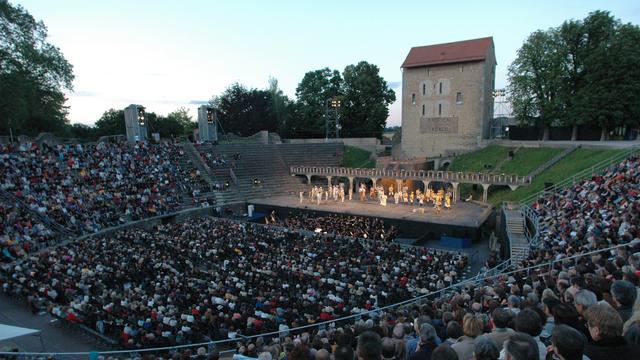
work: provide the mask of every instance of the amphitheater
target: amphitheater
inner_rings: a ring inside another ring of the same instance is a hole
[[[625,312],[621,303],[611,300],[613,282],[626,280],[638,285],[640,238],[640,160],[634,147],[520,203],[504,203],[498,210],[486,202],[491,185],[511,189],[531,185],[531,176],[416,170],[387,167],[370,169],[344,168],[345,145],[341,142],[302,144],[275,141],[257,142],[132,144],[109,141],[90,144],[26,141],[19,146],[3,144],[0,150],[0,197],[2,261],[0,280],[2,287],[0,322],[17,324],[37,334],[0,342],[0,356],[24,358],[257,358],[262,353],[295,358],[300,346],[314,354],[357,343],[357,334],[370,330],[403,343],[395,358],[409,359],[404,345],[416,337],[414,326],[428,316],[440,342],[448,340],[447,322],[464,322],[469,313],[483,319],[490,333],[489,316],[495,308],[545,308],[542,299],[550,293],[561,302],[571,304],[577,292],[586,288]],[[381,206],[376,198],[356,199],[360,184],[370,187],[448,188],[453,194],[452,209],[440,211],[412,203]],[[309,200],[311,187],[341,186],[354,192],[353,199]],[[484,190],[482,201],[464,201],[457,188],[464,183]]]

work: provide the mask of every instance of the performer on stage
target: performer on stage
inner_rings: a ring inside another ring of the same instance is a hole
[[[303,202],[304,195],[304,191],[300,191],[299,194],[299,199],[301,205]]]
[[[316,192],[317,205],[318,204],[319,206],[322,199],[323,194],[323,190],[321,186]]]
[[[345,197],[345,193],[344,188],[342,185],[339,189],[339,197],[342,203],[344,203]]]
[[[452,209],[451,208],[451,200],[452,196],[450,192],[447,192],[445,196],[445,208],[448,210]]]
[[[394,189],[392,185],[390,187],[389,185],[388,196],[393,197],[394,195]]]
[[[380,197],[380,203],[381,205],[386,207],[387,203],[387,194],[386,196],[383,192],[382,195]]]

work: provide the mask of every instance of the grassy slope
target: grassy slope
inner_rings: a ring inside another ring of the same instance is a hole
[[[343,161],[343,166],[346,167],[371,168],[375,168],[375,162],[370,160],[370,152],[361,149],[356,147],[350,146],[345,146],[344,156]]]
[[[514,150],[511,148],[503,147],[495,145],[490,145],[481,150],[457,156],[449,168],[450,171],[477,172],[483,172],[490,171],[490,169],[485,169],[485,164],[490,165],[492,169],[508,156],[509,150]]]
[[[574,174],[582,170],[587,169],[594,165],[626,150],[598,149],[588,149],[582,148],[575,151],[552,167],[535,178],[530,186],[521,187],[515,191],[507,189],[498,189],[495,191],[490,191],[489,202],[495,205],[499,205],[502,201],[518,201],[542,190],[545,182],[557,183],[569,178]]]
[[[506,162],[498,172],[508,174],[527,175],[560,153],[565,149],[557,148],[521,148],[510,161]]]

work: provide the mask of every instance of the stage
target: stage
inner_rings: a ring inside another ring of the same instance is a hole
[[[475,202],[466,202],[460,201],[453,204],[450,210],[442,209],[439,214],[430,204],[422,207],[411,205],[388,203],[385,207],[374,201],[345,200],[345,203],[331,200],[318,202],[312,202],[307,196],[301,204],[298,197],[284,195],[247,201],[247,204],[253,204],[256,211],[268,213],[274,209],[280,218],[286,218],[289,213],[305,212],[334,213],[382,218],[387,224],[396,226],[403,232],[403,236],[418,238],[427,235],[432,238],[439,238],[444,235],[465,237],[474,240],[478,238],[480,228],[490,215],[492,211],[492,205]],[[424,213],[419,210],[424,208]]]

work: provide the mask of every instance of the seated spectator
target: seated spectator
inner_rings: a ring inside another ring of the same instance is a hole
[[[509,360],[539,360],[539,349],[538,351],[536,340],[526,333],[516,332],[510,336],[510,337],[504,344],[504,349],[503,351],[504,357],[501,353],[500,359]]]
[[[542,328],[541,320],[539,315],[534,310],[528,309],[524,309],[517,314],[515,321],[515,330],[521,333],[525,333],[531,336],[535,341],[537,345],[536,348],[538,350],[539,358],[540,360],[544,360],[547,352],[546,347],[539,338]]]
[[[379,335],[372,331],[364,331],[358,338],[356,353],[359,360],[380,360],[381,358],[382,348],[381,339]]]
[[[482,315],[476,315],[468,314],[464,316],[462,330],[463,328],[463,336],[459,338],[457,342],[450,347],[457,353],[460,359],[469,359],[473,354],[476,345],[474,344],[475,338],[483,334],[484,325]]]
[[[333,353],[334,360],[354,360],[354,355],[355,355],[354,351],[350,346],[346,345],[342,344],[344,345],[338,345],[335,350],[334,355]]]
[[[509,338],[511,334],[515,333],[514,329],[509,328],[509,325],[512,320],[513,315],[511,311],[507,309],[503,308],[496,308],[491,315],[491,319],[494,326],[490,334],[486,335],[496,343],[498,351],[502,351],[504,342]]]
[[[586,337],[577,330],[569,326],[563,324],[559,324],[554,327],[552,334],[552,341],[551,350],[562,360],[583,360],[584,356],[583,355],[586,343]]]
[[[495,342],[485,334],[476,338],[475,343],[473,354],[473,360],[498,360],[500,352],[497,347]]]
[[[459,360],[457,353],[449,346],[445,344],[443,344],[434,349],[434,350],[432,354],[431,360]]]
[[[623,322],[618,312],[609,305],[602,304],[598,304],[590,307],[585,314],[587,321],[590,334],[594,342],[586,346],[585,350],[585,354],[592,360],[629,359],[637,357],[640,352],[640,348],[634,345],[628,344],[624,337],[622,337]]]
[[[624,280],[617,280],[612,284],[611,289],[611,293],[616,306],[618,312],[623,322],[626,322],[631,316],[633,312],[633,306],[636,300],[637,292],[636,288],[631,282]]]
[[[451,346],[452,345],[458,341],[458,339],[464,335],[462,329],[461,325],[456,321],[451,321],[447,324],[447,328],[446,332],[447,338],[444,343]]]
[[[435,329],[430,323],[426,323],[421,326],[419,337],[419,342],[414,353],[408,358],[411,360],[429,360],[433,351],[437,346],[436,341],[436,334]]]

